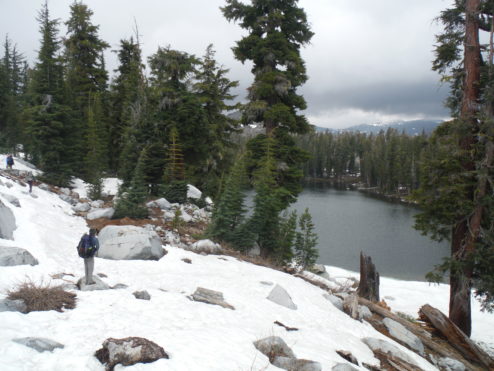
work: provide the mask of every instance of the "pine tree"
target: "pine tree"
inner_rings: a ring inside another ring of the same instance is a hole
[[[128,187],[122,187],[119,192],[120,196],[116,204],[114,218],[121,218],[125,217],[136,218],[146,218],[148,214],[147,208],[143,205],[148,196],[147,185],[144,180],[144,167],[147,160],[148,162],[146,148],[141,151],[133,176],[131,183]]]
[[[300,230],[296,234],[296,240],[294,246],[295,254],[295,262],[299,268],[303,269],[312,267],[316,262],[318,257],[317,242],[317,235],[314,231],[314,225],[308,209],[306,208],[304,212],[300,217],[298,222]]]

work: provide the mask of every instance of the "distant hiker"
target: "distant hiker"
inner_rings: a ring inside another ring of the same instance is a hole
[[[6,159],[7,168],[9,169],[13,169],[12,168],[14,164],[14,160],[11,154],[9,154]]]
[[[34,177],[32,173],[33,172],[29,172],[29,173],[26,179],[29,186],[29,193],[33,192],[32,191],[32,187],[34,182]]]
[[[99,242],[96,236],[97,229],[91,228],[89,231],[89,235],[85,233],[82,237],[77,247],[77,250],[80,257],[84,259],[85,273],[85,281],[86,285],[96,284],[95,283],[92,278],[94,267],[94,257],[99,249]]]

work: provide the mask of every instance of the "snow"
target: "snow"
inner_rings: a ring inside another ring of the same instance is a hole
[[[122,183],[121,179],[115,178],[103,178],[103,188],[102,192],[113,196],[117,194],[119,187]],[[77,178],[73,178],[71,184],[73,191],[77,192],[81,198],[88,198],[88,184],[82,180]]]
[[[103,280],[109,285],[126,284],[127,288],[116,290],[77,292],[77,307],[62,313],[52,311],[23,314],[16,312],[0,312],[0,367],[1,371],[34,370],[101,370],[105,369],[93,355],[107,338],[144,337],[163,347],[170,357],[152,363],[133,365],[125,370],[278,370],[254,347],[253,342],[268,336],[281,336],[298,357],[320,362],[324,371],[344,361],[335,350],[349,350],[361,363],[378,364],[371,350],[360,340],[369,337],[386,340],[407,354],[425,370],[437,369],[405,348],[380,334],[368,324],[353,320],[324,297],[325,291],[291,275],[241,261],[229,256],[201,255],[172,246],[165,246],[169,253],[158,261],[121,261],[95,258],[95,272],[107,275]],[[75,249],[81,235],[87,231],[86,220],[75,215],[70,206],[56,195],[38,188],[32,189],[37,198],[32,198],[24,187],[16,183],[11,189],[0,185],[0,192],[12,194],[20,200],[21,208],[6,204],[15,215],[17,227],[13,241],[0,240],[1,246],[16,246],[28,250],[40,263],[36,266],[0,267],[0,299],[6,298],[6,292],[27,279],[39,282],[58,284],[67,283],[49,276],[61,272],[75,274],[64,278],[74,283],[83,275],[84,266]],[[428,303],[446,312],[448,289],[446,285],[433,286],[420,282],[410,282],[381,278],[381,293],[392,308],[415,316],[419,306]],[[488,335],[494,333],[494,316],[480,313],[478,305],[474,303],[474,340],[493,341]],[[187,299],[198,287],[222,292],[226,302],[234,306],[235,311]],[[65,348],[42,353],[12,341],[22,337],[45,337],[63,344]],[[285,288],[299,309],[292,310],[273,303],[266,298],[276,284]],[[330,276],[343,280],[354,273],[328,266]],[[147,289],[151,297],[150,301],[137,300],[131,293]],[[289,332],[275,325],[274,320],[300,330]],[[191,259],[191,264],[184,263],[183,258]],[[120,365],[115,370],[124,370]]]

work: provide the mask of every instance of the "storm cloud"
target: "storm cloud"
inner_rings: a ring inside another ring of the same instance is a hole
[[[449,115],[442,105],[448,89],[438,85],[439,77],[430,70],[434,38],[440,29],[433,21],[440,11],[448,7],[453,0],[351,0],[300,0],[299,5],[304,8],[315,35],[310,43],[301,52],[306,63],[309,80],[300,90],[307,100],[308,109],[304,112],[313,124],[331,127],[345,127],[360,123],[370,123],[413,118],[445,118]],[[92,23],[100,25],[100,37],[111,45],[111,49],[116,50],[121,39],[131,37],[137,24],[145,59],[156,51],[159,46],[167,46],[199,56],[203,55],[208,44],[213,43],[219,63],[230,69],[229,78],[241,82],[236,92],[239,100],[245,100],[246,90],[252,81],[249,64],[243,65],[234,59],[231,48],[245,33],[237,24],[226,22],[219,8],[224,5],[224,0],[141,0],[84,0],[94,14]],[[31,64],[35,61],[40,37],[35,17],[43,1],[29,0],[18,1],[0,0],[0,38],[8,34]],[[49,0],[49,8],[53,17],[68,20],[70,0]],[[113,70],[117,64],[116,55],[109,50],[106,55],[108,69]],[[67,28],[62,24],[59,35],[64,36]]]

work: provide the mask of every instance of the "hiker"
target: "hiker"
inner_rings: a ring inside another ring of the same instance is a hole
[[[29,172],[29,173],[26,179],[29,186],[29,193],[32,193],[32,188],[34,181],[34,177],[32,173],[33,172]]]
[[[14,160],[11,154],[9,154],[6,159],[7,168],[9,169],[13,169],[12,168],[14,164]]]
[[[78,245],[77,249],[80,257],[84,258],[85,274],[85,285],[91,285],[96,283],[92,278],[94,267],[94,257],[99,249],[99,242],[96,236],[97,230],[92,227],[89,231],[89,235],[85,233],[82,237]]]

